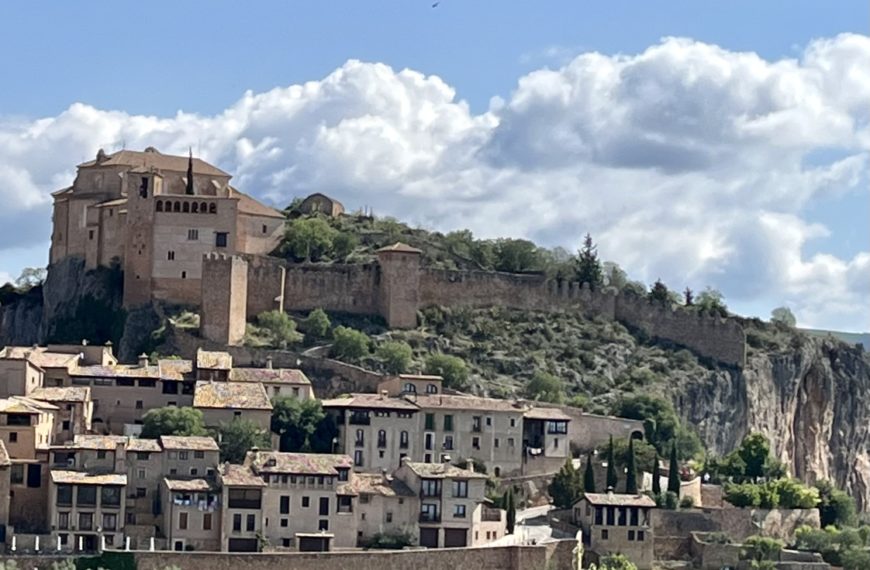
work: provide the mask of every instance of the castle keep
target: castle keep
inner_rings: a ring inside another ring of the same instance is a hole
[[[128,307],[149,303],[154,299],[174,303],[200,304],[201,256],[209,252],[267,254],[276,246],[282,235],[284,219],[283,214],[258,202],[230,185],[230,175],[200,159],[162,154],[151,146],[143,152],[124,150],[111,154],[99,151],[94,160],[80,164],[73,185],[54,193],[53,228],[49,263],[54,264],[67,257],[84,258],[88,269],[118,263],[124,272],[124,305]]]

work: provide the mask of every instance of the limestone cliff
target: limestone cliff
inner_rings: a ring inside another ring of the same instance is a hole
[[[862,350],[832,339],[797,337],[787,349],[774,352],[752,351],[743,371],[716,370],[705,377],[682,383],[671,392],[677,408],[687,420],[697,427],[707,446],[716,453],[732,451],[746,433],[756,431],[765,434],[771,441],[777,456],[789,466],[794,476],[809,482],[819,479],[830,479],[853,495],[863,510],[870,508],[870,362]]]

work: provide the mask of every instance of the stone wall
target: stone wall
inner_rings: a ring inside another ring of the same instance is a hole
[[[477,271],[451,271],[419,267],[417,253],[381,253],[379,263],[355,265],[288,264],[283,260],[261,256],[243,256],[248,264],[247,278],[246,311],[249,318],[263,311],[279,308],[278,299],[283,299],[283,309],[293,311],[307,311],[315,308],[359,314],[380,314],[391,326],[402,328],[414,327],[416,310],[434,305],[479,308],[493,306],[540,311],[577,310],[588,316],[620,321],[631,329],[641,331],[651,338],[664,340],[693,350],[703,357],[734,367],[743,367],[745,359],[745,334],[738,321],[678,308],[664,307],[632,294],[617,294],[611,290],[593,291],[576,283],[546,279],[543,275],[514,274]],[[229,296],[242,293],[221,289],[220,294]],[[202,302],[220,302],[212,296],[204,298]]]
[[[692,532],[723,532],[736,542],[741,542],[750,536],[758,534],[782,540],[787,543],[792,542],[797,528],[806,525],[816,528],[820,526],[819,513],[817,509],[757,509],[724,508],[720,509],[696,509],[671,511],[662,509],[654,509],[652,521],[656,536],[685,536]]]

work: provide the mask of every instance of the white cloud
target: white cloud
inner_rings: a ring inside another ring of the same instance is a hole
[[[811,42],[800,58],[769,62],[752,53],[739,53],[687,39],[667,38],[638,55],[581,54],[559,69],[535,71],[520,78],[514,94],[493,100],[488,112],[475,115],[439,77],[351,60],[322,80],[245,95],[226,110],[212,117],[180,112],[172,117],[134,116],[75,103],[57,117],[0,123],[0,197],[7,206],[0,210],[0,252],[45,240],[50,222],[48,193],[71,182],[75,165],[116,140],[131,148],[157,147],[165,152],[184,153],[190,144],[203,157],[234,173],[236,186],[281,205],[295,196],[319,190],[336,196],[352,207],[365,206],[440,230],[468,227],[481,236],[526,236],[550,245],[577,246],[586,230],[595,236],[605,257],[619,261],[635,276],[649,282],[660,277],[675,287],[715,285],[737,306],[766,298],[783,298],[793,306],[802,323],[833,328],[869,329],[870,251],[844,259],[831,252],[805,256],[806,243],[835,232],[825,243],[836,242],[836,231],[811,222],[808,203],[849,194],[867,184],[870,110],[869,38],[852,34]]]

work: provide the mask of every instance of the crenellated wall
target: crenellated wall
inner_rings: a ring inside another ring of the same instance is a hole
[[[575,282],[548,280],[542,275],[517,274],[477,271],[450,271],[419,267],[417,254],[388,252],[380,254],[378,263],[350,265],[289,264],[282,260],[261,256],[242,256],[247,262],[246,316],[251,317],[264,311],[279,308],[283,298],[283,310],[306,311],[317,308],[359,314],[377,314],[383,316],[392,328],[414,327],[416,311],[434,305],[453,307],[483,308],[493,306],[540,311],[577,310],[588,316],[618,321],[655,339],[665,340],[690,349],[702,356],[730,366],[743,367],[745,360],[745,332],[736,320],[653,303],[644,298],[611,290],[593,291]],[[204,295],[204,301],[216,302],[215,296],[232,294],[229,289]]]

